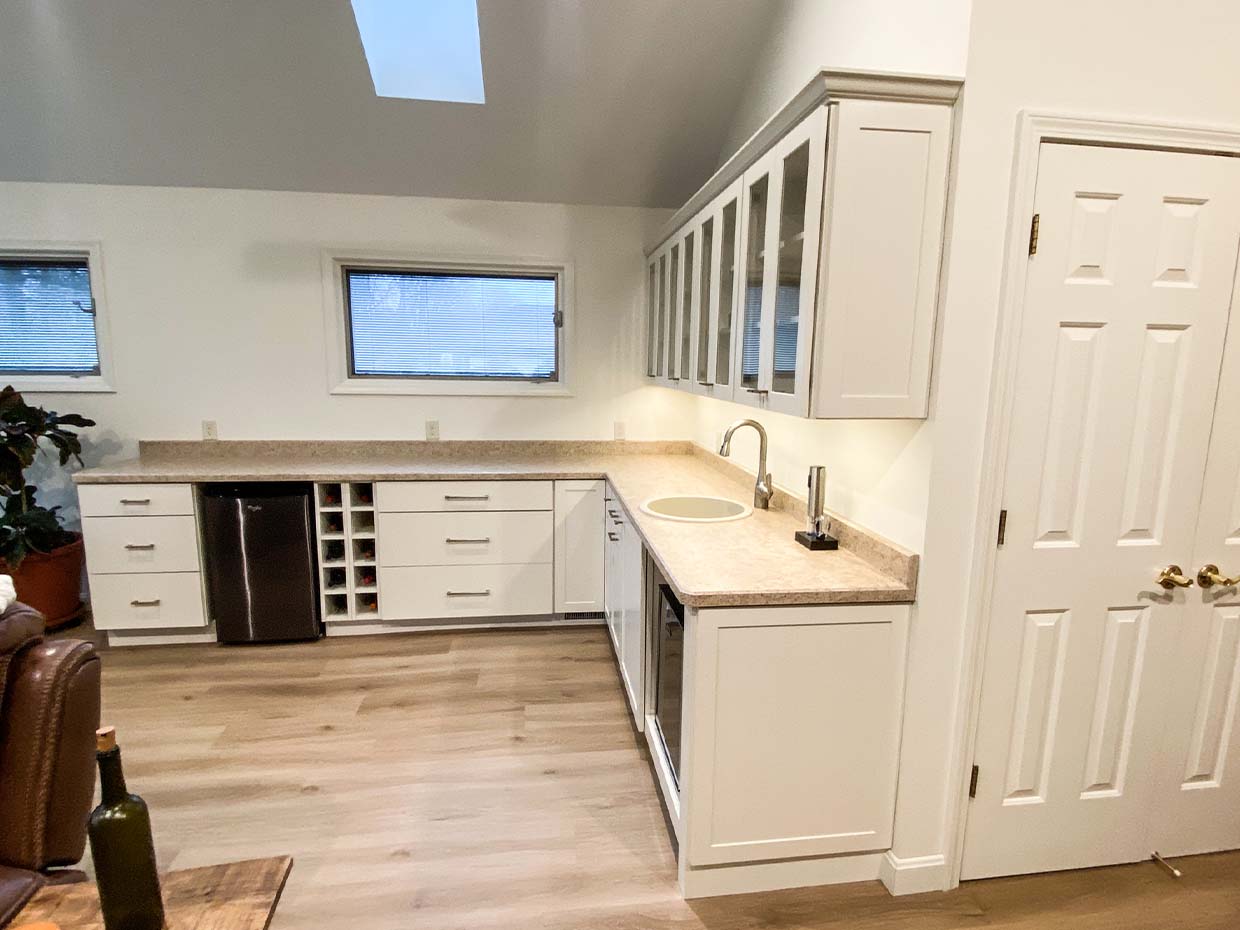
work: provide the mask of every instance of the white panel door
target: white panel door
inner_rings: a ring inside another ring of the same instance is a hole
[[[604,530],[605,482],[601,480],[567,480],[554,482],[555,522],[554,553],[555,559],[554,600],[556,612],[591,612],[603,610],[605,565]]]
[[[1183,855],[1240,847],[1240,721],[1236,720],[1240,696],[1240,544],[1240,311],[1240,280],[1233,293],[1233,313],[1225,350],[1190,573],[1199,583],[1190,593],[1179,633],[1164,745],[1165,764],[1161,765],[1162,785],[1154,811],[1157,817],[1151,845],[1163,855]]]
[[[978,794],[970,806],[963,877],[1043,871],[1139,860],[1151,854],[1150,809],[1158,802],[1160,742],[1186,610],[1185,590],[1165,591],[1155,579],[1171,563],[1189,570],[1236,260],[1240,205],[1240,162],[1212,156],[1046,144],[1040,154],[1035,207],[1041,218],[1039,249],[1029,265],[1005,480],[1006,542],[997,555],[977,745]]]

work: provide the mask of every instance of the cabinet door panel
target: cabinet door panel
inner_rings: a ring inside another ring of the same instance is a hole
[[[669,255],[669,270],[667,286],[667,302],[668,310],[666,322],[666,366],[667,378],[673,385],[679,380],[678,365],[678,327],[679,317],[678,296],[680,292],[681,252],[681,244],[678,240],[672,244]]]
[[[681,387],[688,387],[692,377],[691,361],[693,301],[697,237],[694,230],[690,229],[683,240],[681,251],[682,266],[679,287],[679,323],[678,376],[682,383]]]
[[[717,302],[718,293],[715,284],[719,261],[719,250],[715,241],[715,217],[712,213],[704,219],[700,227],[700,257],[698,263],[696,297],[693,316],[694,348],[694,377],[698,386],[709,386],[710,341],[712,310]]]
[[[597,611],[603,610],[605,558],[604,543],[604,480],[567,480],[555,482],[555,611],[562,612]]]
[[[739,183],[726,193],[719,213],[720,235],[718,286],[718,298],[712,325],[714,340],[711,380],[716,387],[715,396],[731,395],[733,379],[734,334],[737,302],[738,269],[740,264],[740,195],[741,187]]]
[[[685,731],[688,756],[682,756],[682,797],[687,802],[685,850],[692,866],[881,850],[891,846],[908,605],[698,609],[687,620]]]
[[[832,107],[828,183],[821,291],[816,321],[813,416],[819,417],[926,417],[946,199],[952,111],[946,107],[887,101],[845,100]]]
[[[658,323],[658,260],[652,260],[648,266],[647,308],[646,313],[646,375],[653,378],[656,373],[656,353],[657,339],[656,330]]]
[[[764,170],[768,160],[764,159],[755,164],[755,170],[745,175],[744,212],[744,263],[741,290],[739,353],[737,377],[738,399],[745,400],[744,393],[757,394],[760,390],[761,333],[766,279],[765,261],[771,180],[769,171]]]
[[[657,294],[658,306],[655,339],[655,377],[664,378],[666,367],[667,297],[667,252],[658,255],[657,263],[658,267]]]

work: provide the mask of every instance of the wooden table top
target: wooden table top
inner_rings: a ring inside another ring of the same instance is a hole
[[[161,876],[167,930],[266,930],[269,924],[293,863],[292,857],[285,856],[250,860],[169,872]],[[67,885],[49,885],[39,890],[14,920],[13,927],[40,921],[51,921],[65,930],[104,930],[96,886],[93,881]]]

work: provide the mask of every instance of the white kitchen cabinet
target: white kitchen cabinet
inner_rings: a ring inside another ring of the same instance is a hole
[[[817,326],[812,415],[816,417],[926,417],[948,182],[951,112],[947,107],[891,101],[841,100],[832,113],[830,185],[824,228],[831,240],[824,244]]]
[[[687,619],[681,785],[685,853],[689,866],[698,867],[879,851],[891,846],[909,606],[905,605],[826,605],[801,607],[709,608],[691,610]]]
[[[642,595],[644,551],[640,536],[609,486],[606,493],[606,510],[604,535],[606,576],[605,580],[604,612],[626,698],[639,732],[644,728],[644,626],[642,608]]]
[[[831,418],[926,417],[948,178],[952,109],[960,84],[951,80],[823,71],[762,129],[672,218],[647,267],[647,374],[666,386],[792,415]]]
[[[643,580],[644,549],[639,532],[626,520],[621,527],[615,555],[615,572],[619,580],[617,615],[620,669],[630,708],[639,731],[644,730],[645,716],[645,626],[643,608]]]
[[[558,613],[603,611],[604,585],[604,480],[555,480],[554,487],[555,534],[554,609]]]
[[[622,581],[619,569],[619,545],[621,538],[612,513],[618,513],[614,495],[609,486],[606,490],[605,505],[609,512],[605,516],[603,521],[605,562],[604,571],[604,606],[603,610],[609,634],[618,663],[622,648],[620,639],[621,631],[620,621],[621,611]]]
[[[78,489],[94,626],[100,630],[153,630],[203,628],[208,624],[201,573],[201,557],[193,488],[190,484],[83,485]]]

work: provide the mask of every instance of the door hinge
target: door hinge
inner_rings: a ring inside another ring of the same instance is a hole
[[[1007,517],[1008,513],[1006,509],[1001,509],[998,524],[997,545],[1002,546],[1005,542]]]
[[[1034,214],[1032,218],[1031,224],[1028,253],[1030,257],[1037,254],[1040,223],[1040,214]]]
[[[969,799],[976,798],[976,796],[979,774],[979,765],[973,765],[971,771],[968,793]]]

